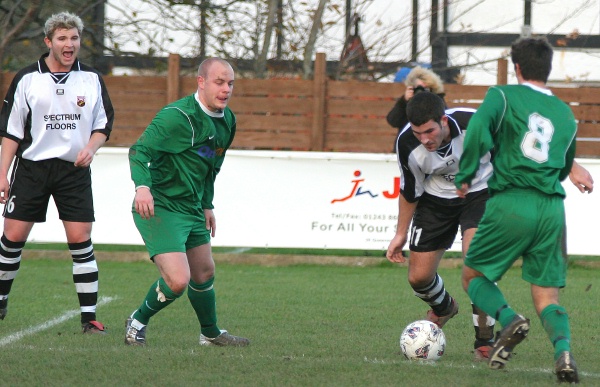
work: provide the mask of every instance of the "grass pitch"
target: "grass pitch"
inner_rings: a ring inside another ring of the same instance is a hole
[[[504,371],[492,371],[484,364],[472,362],[473,330],[468,296],[460,289],[460,269],[439,269],[447,288],[460,304],[460,313],[446,325],[447,352],[438,363],[428,364],[406,361],[400,353],[398,341],[400,333],[408,323],[424,317],[427,307],[414,296],[406,280],[406,268],[387,264],[364,267],[302,265],[271,267],[252,265],[217,264],[216,287],[220,327],[252,339],[251,347],[244,348],[205,348],[198,345],[199,327],[194,313],[185,296],[154,317],[147,329],[147,346],[142,348],[124,346],[124,320],[138,305],[158,273],[150,262],[100,262],[100,303],[97,318],[108,326],[109,334],[105,336],[85,336],[80,333],[78,305],[71,277],[71,262],[66,260],[24,260],[10,296],[8,316],[0,324],[0,385],[15,386],[68,386],[72,385],[119,386],[159,385],[164,386],[200,385],[211,386],[399,386],[403,385],[500,386],[513,385],[546,386],[555,384],[551,346],[531,304],[529,286],[520,279],[520,269],[512,269],[499,284],[513,307],[533,320],[530,333]],[[567,285],[561,293],[561,302],[569,311],[572,326],[573,352],[579,366],[582,387],[600,385],[599,311],[600,287],[597,268],[571,267]]]

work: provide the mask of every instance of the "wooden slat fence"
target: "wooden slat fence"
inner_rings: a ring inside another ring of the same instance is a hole
[[[329,151],[383,153],[391,152],[397,129],[388,126],[385,118],[395,101],[404,91],[403,84],[328,80],[324,74],[317,73],[314,80],[290,79],[239,79],[235,81],[234,94],[230,104],[238,119],[238,134],[233,144],[235,149],[271,149],[305,151]],[[137,139],[158,110],[177,96],[181,97],[196,91],[196,78],[179,76],[178,56],[173,56],[168,76],[104,76],[115,110],[115,125],[109,145],[128,147]],[[590,87],[554,88],[555,94],[570,105],[579,123],[577,156],[582,157],[600,157],[600,88]],[[485,95],[488,86],[450,85],[446,86],[446,101],[450,107],[460,106],[477,108]],[[3,97],[14,73],[1,73],[0,78],[0,93]],[[324,55],[319,53],[315,66],[316,71],[324,68]]]

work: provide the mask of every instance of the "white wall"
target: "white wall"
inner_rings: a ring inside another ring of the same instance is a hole
[[[217,220],[217,234],[213,241],[214,246],[331,248],[385,250],[394,233],[398,208],[397,197],[393,195],[394,179],[400,176],[395,156],[391,154],[324,153],[318,152],[239,151],[230,149],[216,184],[215,213]],[[135,190],[129,176],[127,148],[102,148],[94,159],[92,172],[96,215],[93,236],[94,243],[119,244],[143,244],[133,222],[130,209]],[[600,256],[600,245],[596,242],[600,221],[600,202],[596,193],[581,195],[568,180],[565,184],[568,195],[566,200],[569,254]],[[64,231],[51,202],[46,223],[35,225],[29,241],[42,242],[65,242]],[[600,160],[578,159],[592,173],[596,182],[600,182]],[[356,192],[371,192],[375,197],[367,193],[350,195],[355,185],[361,189]],[[460,251],[460,240],[451,250]]]

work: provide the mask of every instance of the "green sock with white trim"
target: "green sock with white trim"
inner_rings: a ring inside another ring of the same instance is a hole
[[[141,323],[147,325],[151,317],[169,305],[178,298],[182,296],[183,293],[175,293],[170,289],[162,277],[158,281],[152,284],[140,308],[134,313],[132,317]]]
[[[201,326],[201,333],[208,338],[212,338],[216,337],[221,333],[219,327],[217,326],[216,303],[216,297],[213,285],[214,281],[214,277],[201,284],[198,284],[190,280],[187,293],[191,304],[195,311]]]

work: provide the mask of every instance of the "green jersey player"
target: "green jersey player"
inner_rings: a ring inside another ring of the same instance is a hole
[[[565,286],[566,269],[564,191],[561,183],[570,173],[575,154],[576,123],[571,108],[556,97],[545,87],[551,68],[553,49],[544,38],[527,38],[514,42],[511,55],[519,85],[497,86],[490,88],[482,104],[470,121],[460,162],[460,170],[454,181],[460,196],[465,196],[478,170],[480,157],[494,148],[493,173],[487,183],[490,195],[485,212],[465,258],[462,278],[463,286],[474,304],[499,321],[503,328],[497,337],[490,354],[489,366],[494,369],[504,368],[515,346],[524,339],[530,329],[530,321],[513,310],[495,284],[519,257],[523,257],[522,278],[530,283],[533,302],[539,317],[554,347],[555,370],[559,381],[578,382],[577,368],[570,351],[570,328],[567,312],[559,303],[559,288]],[[586,188],[591,191],[591,180]]]
[[[214,181],[223,163],[226,151],[232,143],[236,128],[235,116],[227,105],[233,89],[234,73],[228,62],[218,58],[210,58],[200,63],[197,80],[198,86],[197,92],[165,107],[155,117],[136,143],[131,147],[129,155],[131,175],[136,187],[136,193],[132,209],[135,223],[144,241],[150,256],[160,272],[160,278],[153,282],[140,307],[127,319],[125,343],[129,345],[145,345],[146,326],[150,318],[182,295],[187,288],[188,299],[195,311],[200,324],[200,345],[245,346],[249,344],[248,339],[232,335],[218,327],[217,322],[214,283],[215,266],[211,253],[210,237],[215,235],[216,224],[213,209]]]

